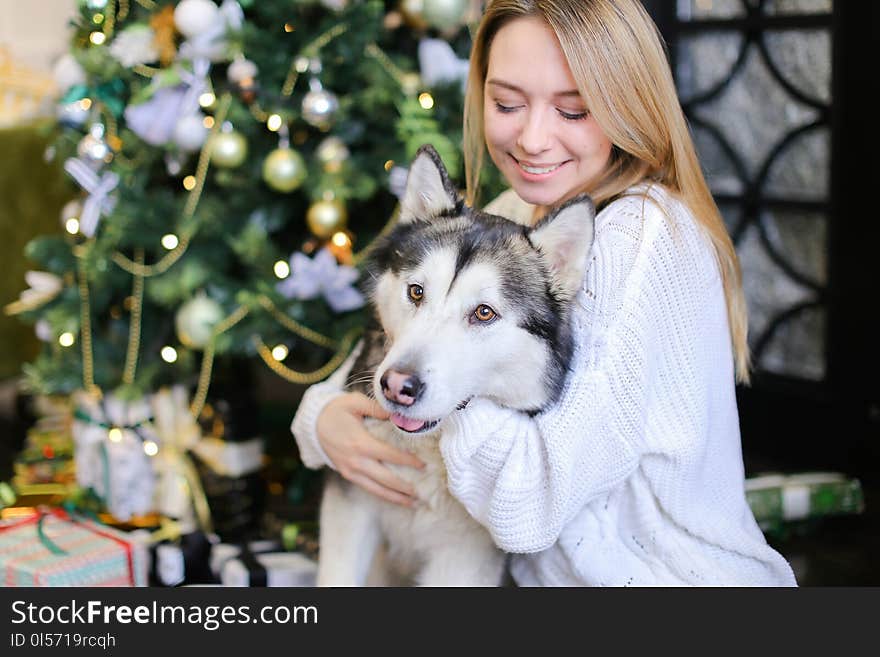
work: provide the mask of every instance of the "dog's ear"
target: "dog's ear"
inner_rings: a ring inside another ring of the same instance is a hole
[[[530,240],[543,254],[551,270],[554,280],[554,291],[566,299],[572,299],[583,284],[587,265],[587,258],[594,236],[595,205],[587,194],[582,194],[555,209],[541,220],[529,233]]]
[[[437,152],[431,145],[424,145],[419,150],[409,169],[405,192],[402,199],[399,221],[404,223],[419,219],[430,219],[445,212],[452,211],[458,206],[459,197]]]

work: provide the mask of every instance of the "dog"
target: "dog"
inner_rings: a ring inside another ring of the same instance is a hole
[[[594,205],[586,194],[573,199],[530,227],[467,207],[457,193],[437,152],[430,146],[422,146],[411,166],[396,225],[370,252],[366,279],[373,317],[346,385],[375,397],[392,415],[388,421],[366,418],[367,429],[379,439],[415,453],[426,465],[425,470],[387,465],[415,488],[419,502],[414,509],[388,503],[328,471],[320,512],[320,549],[317,582],[318,586],[353,586],[409,583],[424,586],[496,586],[503,583],[507,556],[496,547],[491,536],[449,492],[439,445],[445,419],[464,408],[473,397],[484,397],[506,407],[536,414],[550,406],[561,394],[573,349],[569,308],[583,282],[593,231]]]

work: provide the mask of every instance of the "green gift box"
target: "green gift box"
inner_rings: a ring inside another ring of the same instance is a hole
[[[29,516],[0,523],[0,586],[147,586],[149,565],[146,547],[125,533],[92,520],[75,518],[59,509],[41,510]]]

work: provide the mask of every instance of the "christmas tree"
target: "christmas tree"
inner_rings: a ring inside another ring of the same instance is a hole
[[[151,425],[150,397],[167,386],[184,385],[189,419],[175,419],[174,451],[191,447],[179,437],[192,434],[193,422],[201,416],[217,363],[234,357],[260,361],[287,380],[305,384],[323,379],[338,366],[356,341],[364,321],[364,298],[358,287],[358,266],[370,243],[392,222],[409,160],[423,143],[432,143],[460,183],[462,92],[472,28],[481,4],[472,0],[225,0],[221,1],[80,0],[70,52],[58,62],[55,75],[62,92],[50,155],[62,162],[77,191],[61,217],[64,230],[30,242],[26,256],[37,265],[27,281],[31,288],[6,309],[32,323],[45,345],[40,357],[24,367],[28,389],[42,395],[79,395],[78,418],[112,443],[130,438],[152,456],[165,446]],[[498,190],[497,178],[488,175],[488,194]]]

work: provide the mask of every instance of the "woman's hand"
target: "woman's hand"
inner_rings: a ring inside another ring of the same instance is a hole
[[[372,436],[364,426],[364,417],[369,416],[384,420],[391,415],[374,400],[361,393],[346,393],[329,402],[319,416],[316,425],[319,443],[337,470],[344,478],[387,501],[411,508],[416,502],[415,491],[411,485],[397,476],[386,466],[385,462],[423,469],[424,463],[412,453],[398,449]]]

